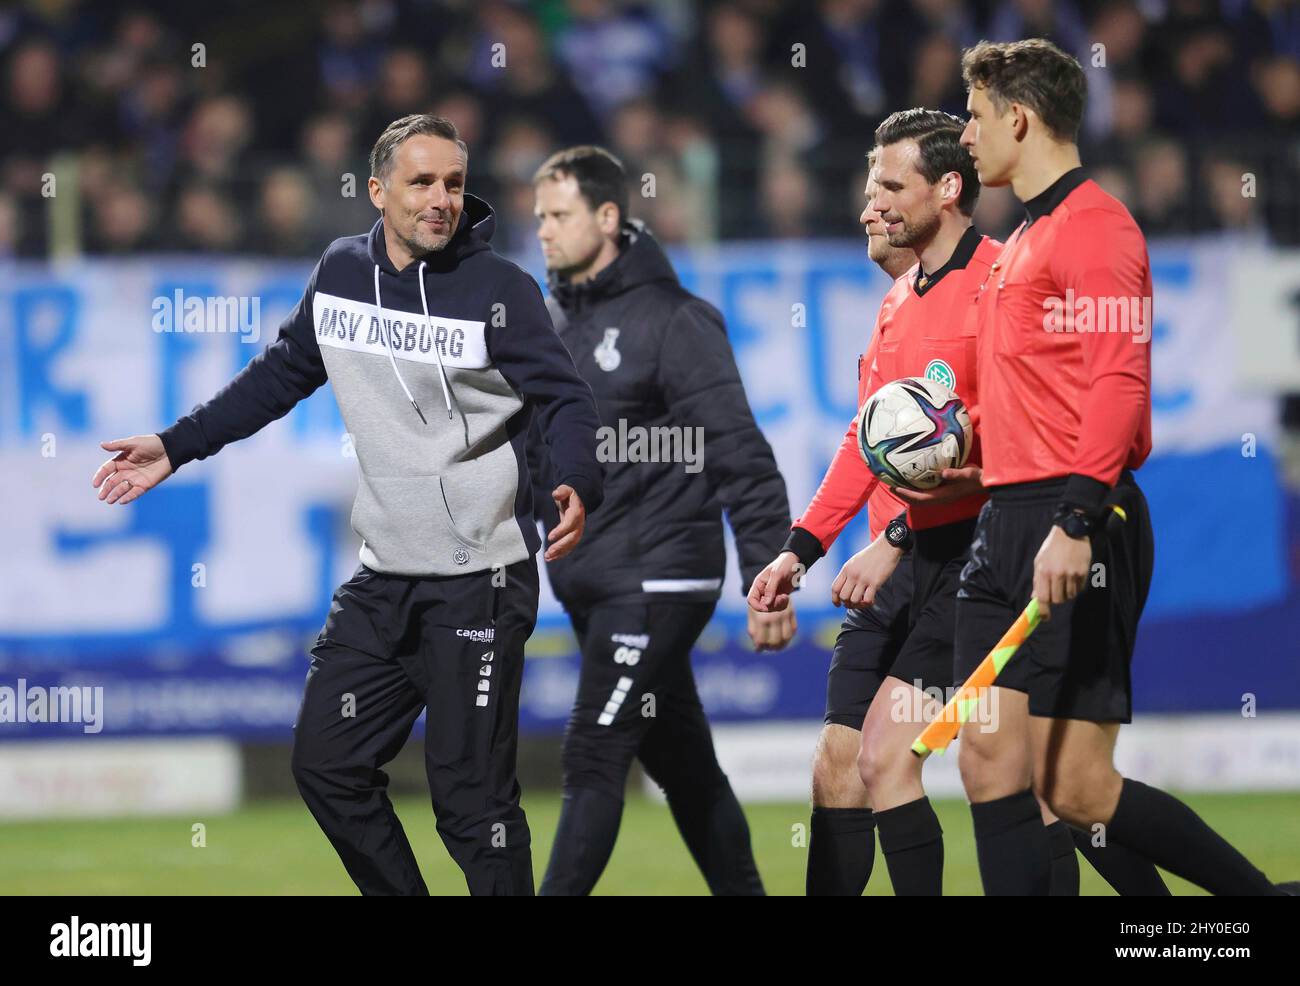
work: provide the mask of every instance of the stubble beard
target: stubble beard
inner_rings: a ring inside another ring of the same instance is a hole
[[[454,234],[455,226],[452,216],[449,212],[445,217],[452,232],[445,234],[425,233],[418,213],[412,219],[411,236],[402,238],[403,244],[412,257],[417,257],[443,250],[448,244]]]
[[[911,248],[920,243],[926,242],[933,237],[938,230],[941,220],[937,211],[917,221],[915,225],[909,226],[905,223],[903,229],[896,234],[888,234],[888,240],[891,246],[897,248]]]
[[[588,256],[576,262],[569,261],[567,255],[557,259],[557,266],[548,266],[548,270],[554,273],[562,280],[568,281],[583,274],[591,268],[600,252],[599,245]]]

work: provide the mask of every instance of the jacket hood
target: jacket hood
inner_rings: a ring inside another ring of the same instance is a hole
[[[382,215],[368,235],[367,247],[374,273],[374,301],[377,317],[383,322],[381,272],[399,278],[415,278],[418,284],[424,321],[429,323],[429,311],[424,274],[426,269],[435,272],[452,270],[467,256],[490,249],[489,242],[495,230],[495,218],[492,208],[484,201],[466,192],[462,212],[453,236],[444,248],[415,259],[400,272],[393,265],[387,253],[384,237]],[[427,426],[427,419],[407,384],[393,354],[392,327],[385,324],[388,356],[392,372],[415,412]],[[436,357],[448,420],[453,419],[452,389],[442,361],[440,348],[436,346],[432,348]]]
[[[385,273],[393,276],[414,275],[423,260],[429,270],[445,270],[454,267],[464,257],[488,249],[496,224],[494,211],[487,201],[465,192],[463,209],[455,232],[446,247],[418,258],[403,271],[397,271],[387,253],[384,237],[382,214],[368,234],[368,251],[370,259]]]
[[[548,287],[562,309],[569,313],[585,304],[613,297],[639,286],[655,282],[666,281],[676,284],[679,280],[664,251],[641,220],[625,220],[620,235],[620,255],[595,277],[589,281],[573,284],[552,271],[548,276]]]

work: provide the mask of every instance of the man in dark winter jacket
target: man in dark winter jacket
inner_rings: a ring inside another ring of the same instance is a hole
[[[395,756],[426,707],[426,766],[439,833],[474,894],[532,894],[530,838],[515,772],[519,693],[525,642],[535,625],[539,586],[535,555],[540,546],[524,445],[534,413],[551,471],[535,478],[558,516],[545,557],[556,560],[574,548],[602,494],[593,398],[555,332],[536,283],[523,270],[494,254],[489,244],[496,221],[488,204],[466,193],[467,150],[450,121],[420,114],[397,120],[380,136],[371,154],[370,198],[383,215],[368,234],[339,238],[326,250],[277,339],[211,399],[162,432],[103,443],[114,455],[92,480],[108,503],[129,503],[186,463],[209,456],[277,419],[329,380],[356,452],[361,478],[351,523],[362,540],[359,569],[337,592],[315,646],[295,733],[292,767],[300,792],[360,890],[367,894],[428,894],[414,855],[389,799],[383,766]]]
[[[577,550],[547,566],[552,586],[571,618],[582,652],[581,682],[564,740],[564,803],[542,895],[590,893],[609,858],[620,822],[626,776],[634,757],[664,790],[681,833],[714,894],[762,894],[744,815],[719,765],[691,670],[690,650],[715,610],[726,564],[721,511],[726,510],[739,554],[742,595],[786,535],[790,521],[785,484],[749,407],[719,312],[681,287],[664,253],[642,224],[628,220],[626,176],[618,160],[600,147],[575,147],[552,156],[535,175],[536,213],[553,296],[547,300],[558,331],[595,395],[602,425],[597,453],[604,467],[605,502]],[[795,619],[749,611],[749,634],[758,649],[784,648],[795,632]],[[556,520],[552,507],[535,499],[548,526]]]

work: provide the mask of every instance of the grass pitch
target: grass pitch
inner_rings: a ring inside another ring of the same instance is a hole
[[[55,895],[324,895],[356,893],[338,860],[303,805],[293,800],[256,803],[227,816],[0,823],[0,893]],[[596,892],[611,895],[694,895],[707,890],[680,838],[666,807],[636,795],[628,800],[616,850]],[[1275,880],[1300,879],[1300,794],[1195,795],[1185,798],[1205,819]],[[808,814],[805,804],[746,805],[755,852],[768,894],[803,894]],[[428,801],[409,797],[395,802],[433,894],[465,894],[463,876],[446,854],[436,834]],[[945,832],[945,892],[950,895],[980,894],[968,808],[958,799],[935,803]],[[524,799],[533,835],[534,866],[539,884],[560,810],[558,794],[540,792]],[[878,852],[868,895],[892,894],[886,867]],[[1081,860],[1082,894],[1111,894],[1101,879]],[[1201,893],[1177,878],[1166,876],[1175,895]],[[205,825],[206,847],[192,847],[194,823]]]

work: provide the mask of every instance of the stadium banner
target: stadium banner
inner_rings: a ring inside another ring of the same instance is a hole
[[[311,264],[273,261],[151,258],[7,266],[0,284],[0,459],[6,479],[0,535],[9,550],[0,593],[0,740],[210,733],[288,739],[312,645],[335,587],[356,569],[358,543],[348,524],[357,475],[354,454],[328,386],[256,436],[195,464],[127,508],[107,507],[95,498],[89,478],[105,457],[99,441],[162,428],[213,393],[268,342],[302,292]],[[1134,666],[1136,707],[1168,712],[1237,710],[1251,697],[1268,708],[1300,708],[1293,641],[1300,638],[1300,603],[1286,563],[1297,547],[1296,502],[1283,494],[1276,457],[1277,399],[1241,389],[1228,308],[1235,275],[1216,242],[1154,244],[1154,455],[1137,476],[1153,506],[1158,563]],[[722,309],[756,417],[775,450],[796,514],[806,504],[855,410],[856,367],[887,284],[858,243],[724,245],[675,253],[684,283]],[[851,525],[797,594],[800,640],[784,653],[755,655],[747,644],[743,595],[732,557],[717,614],[699,646],[696,661],[705,706],[719,720],[746,722],[821,718],[830,649],[842,614],[829,605],[829,587],[842,563],[866,541],[865,515]],[[521,709],[525,731],[561,729],[577,680],[576,645],[544,579],[542,613],[530,650]]]
[[[1300,712],[1268,713],[1252,720],[1230,713],[1157,715],[1141,717],[1123,730],[1116,748],[1115,766],[1124,775],[1167,790],[1206,792],[1291,791],[1300,786]],[[816,721],[719,724],[712,730],[717,757],[736,795],[743,803],[802,801],[809,793],[809,766],[822,724]],[[965,798],[955,745],[943,754],[929,757],[925,767],[925,790],[931,798]],[[643,776],[643,792],[657,801],[667,800],[654,780]]]
[[[187,813],[223,814],[236,810],[243,798],[243,763],[238,742],[227,737],[174,737],[145,739],[119,738],[88,746],[71,740],[48,740],[0,745],[0,821],[59,818],[96,818]],[[191,829],[196,834],[203,828],[200,822]]]
[[[1232,269],[1230,285],[1232,326],[1236,343],[1235,366],[1240,386],[1281,394],[1300,393],[1300,277],[1300,251],[1278,251],[1261,244],[1243,244]]]

